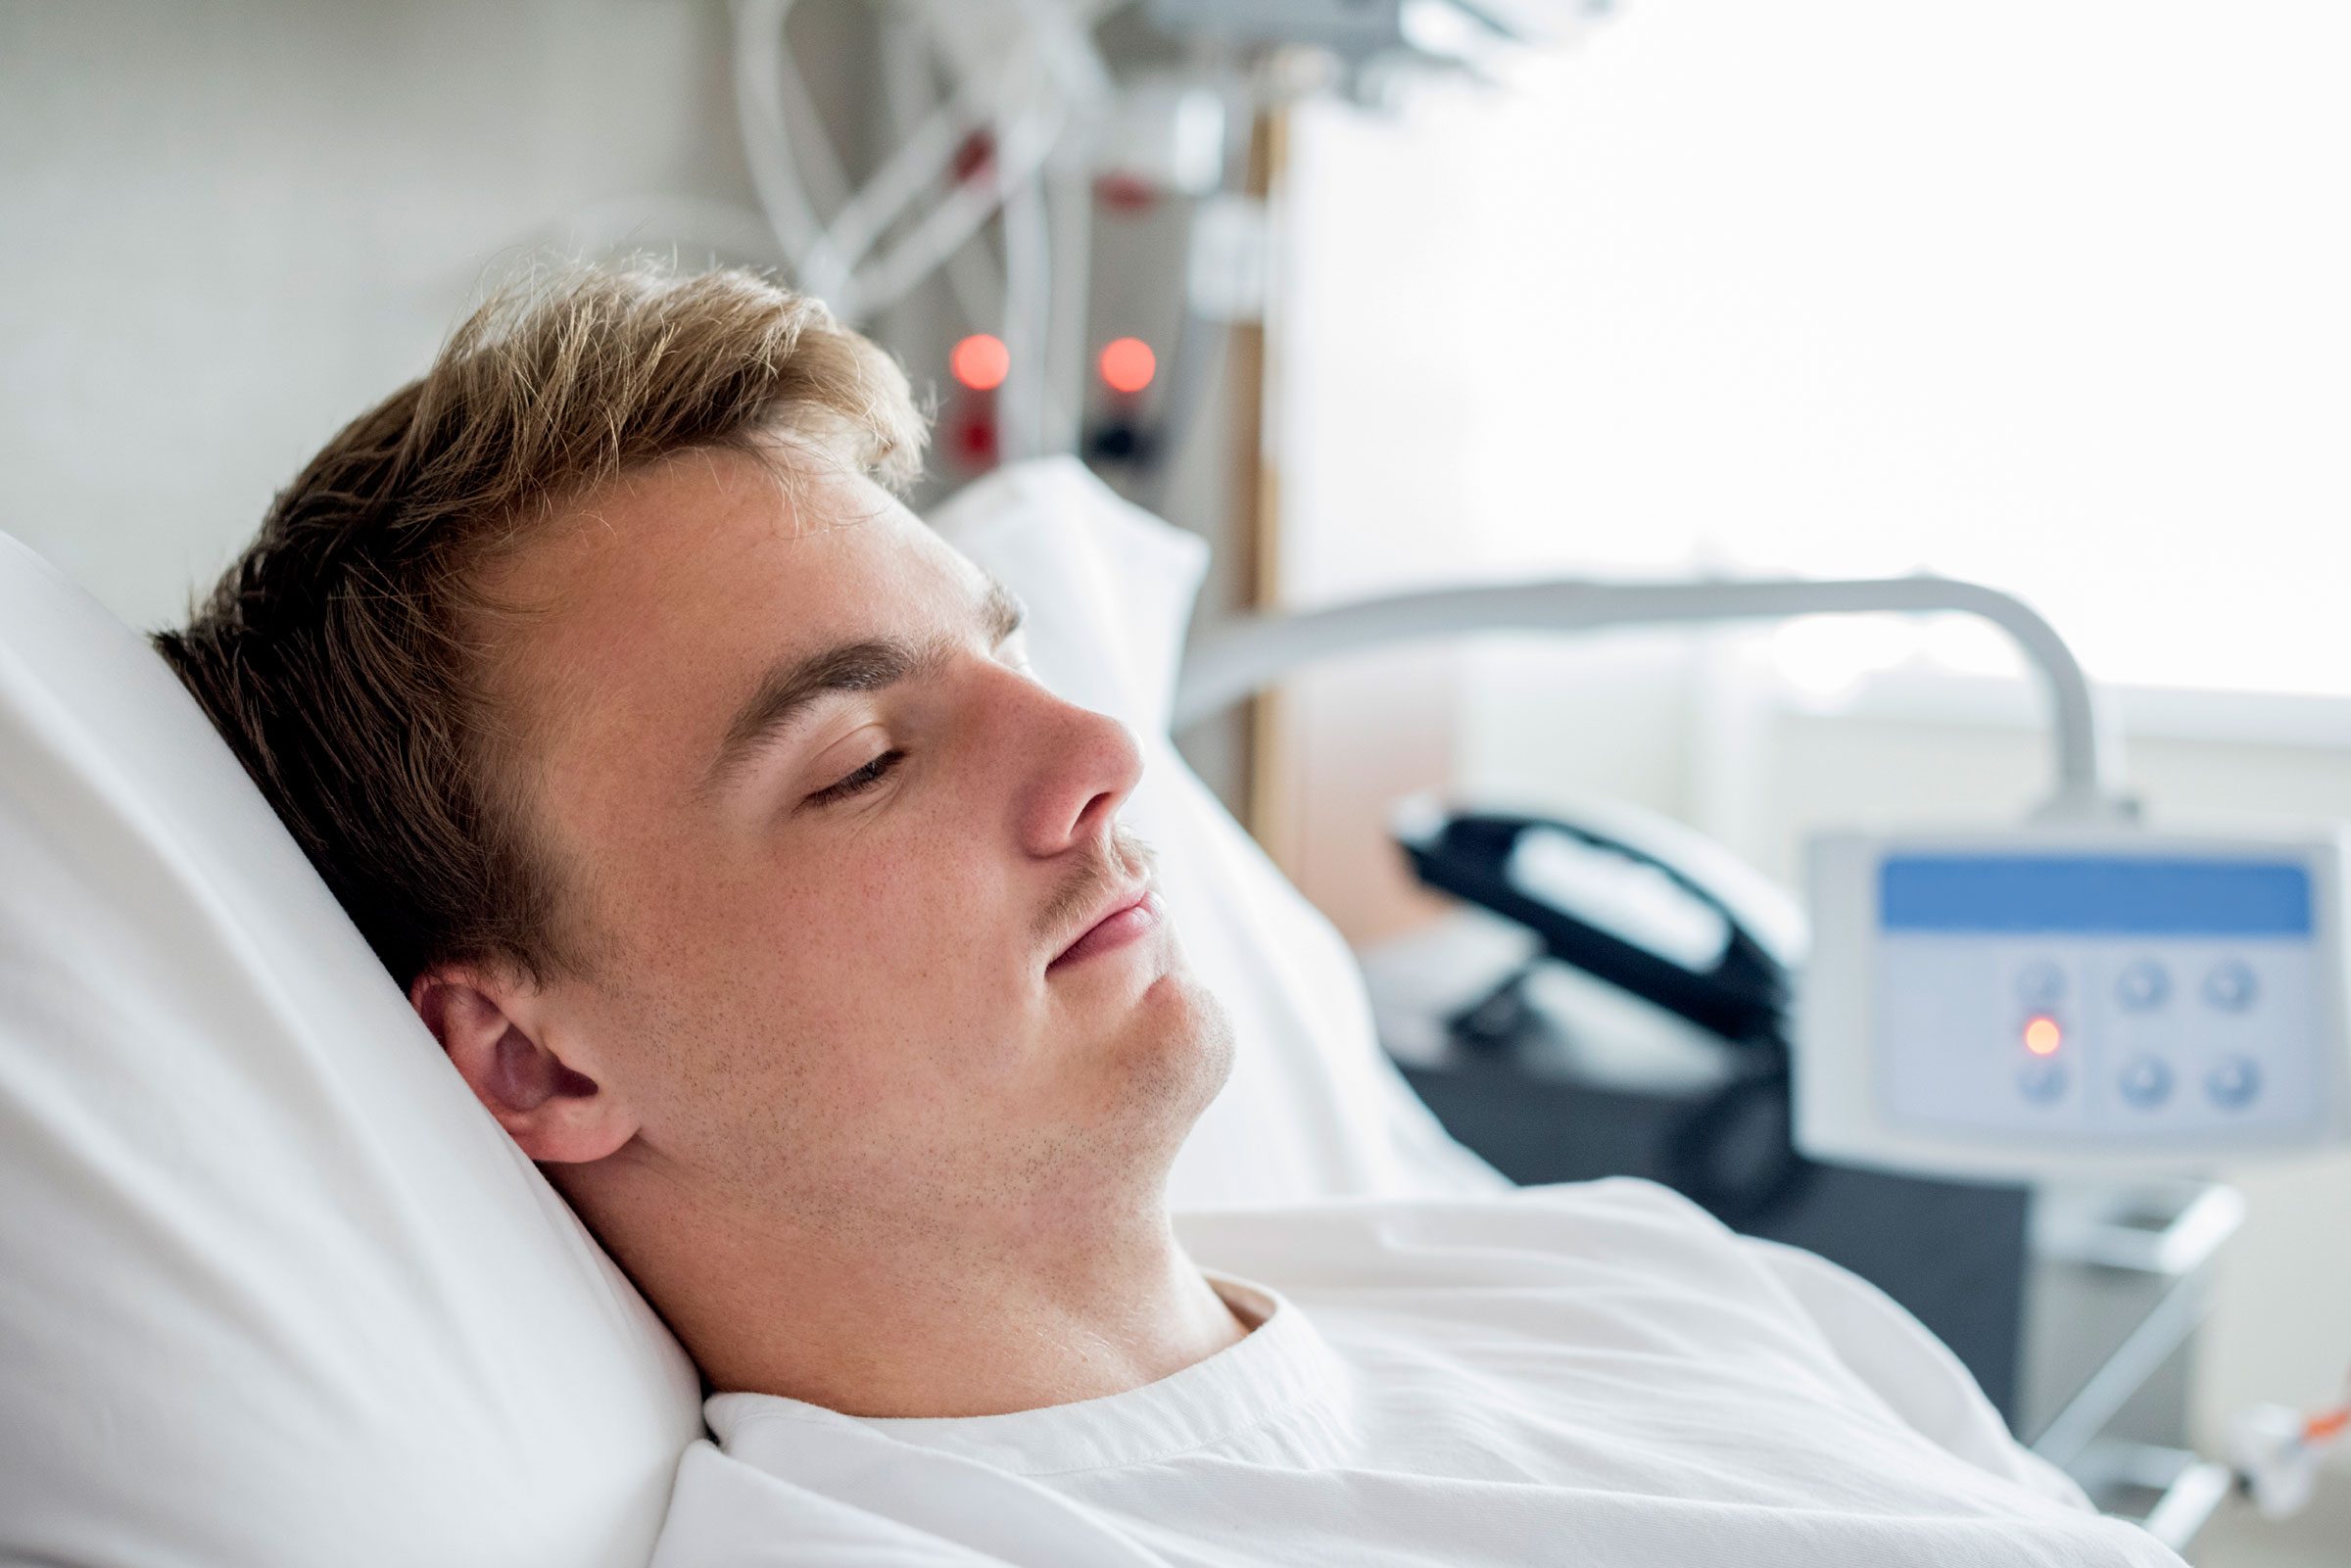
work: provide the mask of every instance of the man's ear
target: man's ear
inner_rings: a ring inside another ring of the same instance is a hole
[[[409,1002],[468,1085],[529,1158],[537,1162],[573,1163],[600,1160],[619,1150],[638,1130],[635,1118],[593,1079],[565,1065],[544,1041],[545,1023],[532,988],[468,966],[443,966],[420,974],[409,987]]]

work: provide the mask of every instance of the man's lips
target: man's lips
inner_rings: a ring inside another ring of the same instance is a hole
[[[1153,888],[1148,886],[1117,895],[1078,938],[1047,965],[1048,973],[1134,940],[1158,925],[1163,917],[1163,910]]]

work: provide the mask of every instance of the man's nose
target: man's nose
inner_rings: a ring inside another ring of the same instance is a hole
[[[1038,689],[1044,708],[1021,743],[1034,747],[1028,787],[1020,807],[1019,831],[1025,850],[1039,857],[1052,857],[1093,839],[1105,838],[1142,775],[1142,757],[1133,736],[1123,724],[1109,716],[1063,701]]]

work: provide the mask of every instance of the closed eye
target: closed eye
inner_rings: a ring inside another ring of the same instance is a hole
[[[904,752],[892,749],[877,755],[872,761],[834,784],[809,795],[803,805],[823,806],[857,794],[877,784],[904,758]]]

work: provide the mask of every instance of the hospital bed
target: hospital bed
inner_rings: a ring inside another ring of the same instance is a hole
[[[696,1369],[645,1302],[460,1081],[231,756],[145,643],[22,546],[0,536],[0,1559],[102,1565],[536,1564],[642,1568],[657,1531],[677,1456],[701,1431]],[[1500,1190],[1504,1179],[1446,1136],[1376,1047],[1361,976],[1346,946],[1223,811],[1168,741],[1189,611],[1205,563],[1200,542],[1125,505],[1070,459],[1006,468],[946,504],[935,524],[1028,601],[1034,667],[1069,698],[1120,715],[1139,736],[1149,767],[1127,819],[1161,850],[1164,892],[1195,966],[1234,1014],[1235,1073],[1177,1159],[1171,1191],[1177,1208],[1357,1194],[1457,1194]]]
[[[0,1560],[77,1564],[640,1568],[649,1554],[678,1454],[701,1430],[696,1372],[656,1316],[460,1081],[223,744],[142,640],[14,541],[0,538]],[[1361,981],[1346,947],[1185,769],[1165,737],[1179,648],[1206,554],[1198,541],[1126,508],[1072,461],[1009,470],[938,514],[940,529],[1029,601],[1034,665],[1069,696],[1125,717],[1150,755],[1128,819],[1161,850],[1163,889],[1196,966],[1232,1010],[1240,1048],[1233,1078],[1181,1154],[1172,1181],[1177,1205],[1496,1189],[1503,1180],[1448,1139],[1376,1051]]]

